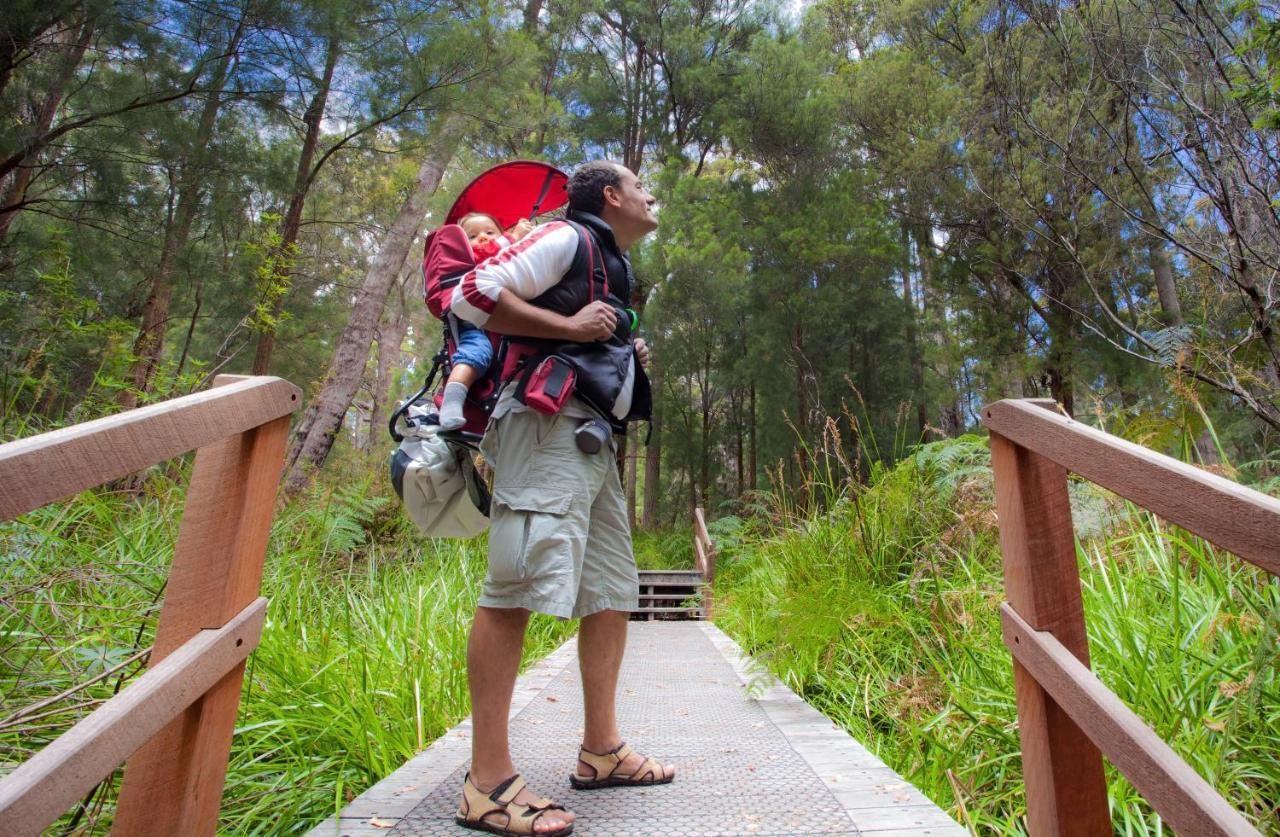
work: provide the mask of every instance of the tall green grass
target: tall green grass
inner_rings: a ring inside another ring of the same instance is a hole
[[[261,644],[250,658],[226,783],[219,831],[235,834],[277,834],[304,831],[410,758],[469,712],[465,675],[466,636],[484,568],[484,541],[424,541],[413,534],[389,499],[369,495],[367,484],[343,489],[321,489],[277,515],[262,588],[271,599]],[[0,529],[0,762],[12,768],[112,694],[144,661],[129,662],[151,643],[183,497],[182,485],[157,478],[138,499],[89,492],[70,504],[44,508]],[[117,782],[112,781],[59,823],[55,833],[104,833],[109,825]],[[571,624],[534,617],[526,646],[526,662],[544,655],[567,637]],[[23,715],[23,709],[123,664],[119,671],[43,709]]]
[[[1010,659],[1000,639],[998,605],[1004,598],[985,441],[975,436],[926,445],[891,468],[872,463],[864,480],[831,478],[810,491],[824,494],[825,511],[806,515],[776,497],[772,514],[735,524],[750,531],[721,549],[717,583],[718,623],[786,683],[868,746],[976,833],[1023,833],[1027,829]],[[1094,670],[1185,759],[1265,833],[1280,834],[1280,688],[1276,677],[1280,586],[1265,573],[1087,485],[1072,483],[1072,496],[1081,539],[1078,552]],[[1120,834],[1156,834],[1166,830],[1156,814],[1118,773],[1108,770],[1112,817]]]

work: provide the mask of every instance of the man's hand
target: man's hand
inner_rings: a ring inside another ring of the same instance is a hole
[[[635,338],[633,343],[637,356],[639,362],[642,368],[647,368],[649,364],[650,354],[646,341],[642,338]]]
[[[574,342],[591,342],[608,340],[614,333],[617,321],[617,311],[613,306],[601,299],[588,304],[569,319],[568,324]]]

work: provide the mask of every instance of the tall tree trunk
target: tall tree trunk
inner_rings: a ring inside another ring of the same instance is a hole
[[[1154,240],[1149,245],[1149,263],[1154,275],[1158,298],[1161,307],[1162,317],[1166,326],[1181,326],[1184,322],[1170,261],[1162,241]]]
[[[1050,277],[1050,292],[1055,302],[1048,308],[1049,346],[1046,369],[1052,395],[1068,416],[1074,416],[1074,384],[1073,379],[1074,355],[1078,317],[1069,306],[1070,280],[1060,276]]]
[[[793,332],[793,345],[795,370],[796,430],[800,437],[796,455],[799,507],[808,508],[808,493],[809,461],[807,445],[809,440],[807,431],[808,413],[804,369],[806,360],[804,354],[804,332],[802,323],[797,319]]]
[[[962,374],[955,367],[953,361],[957,353],[954,349],[952,334],[947,321],[948,311],[937,281],[936,270],[937,261],[934,249],[932,227],[926,224],[916,225],[913,231],[919,262],[919,276],[921,295],[923,300],[922,321],[929,333],[942,373],[943,395],[940,399],[940,428],[945,437],[956,437],[963,428],[963,415],[960,403],[959,381]]]
[[[141,326],[133,347],[134,362],[130,372],[130,386],[121,393],[120,402],[125,409],[136,407],[141,396],[151,391],[162,353],[173,290],[177,259],[185,248],[201,200],[207,172],[204,163],[222,101],[222,93],[230,76],[230,69],[245,29],[245,18],[243,13],[229,37],[210,82],[209,92],[189,151],[181,163],[174,216],[167,226],[159,260],[150,278],[150,291],[143,309]]]
[[[190,349],[194,333],[202,307],[204,283],[204,279],[200,278],[196,284],[194,304],[182,350],[175,374],[180,377],[183,372],[190,353]]]
[[[757,453],[757,419],[756,388],[754,380],[750,383],[749,394],[749,420],[750,438],[748,458],[748,470],[750,490],[755,490],[758,486]]]
[[[335,67],[341,52],[340,39],[336,36],[329,36],[326,52],[326,63],[316,91],[304,114],[305,133],[289,203],[280,225],[280,242],[272,260],[273,272],[265,292],[272,297],[270,319],[262,325],[252,367],[252,375],[269,375],[278,321],[282,313],[288,289],[305,200],[315,174],[312,168]]]
[[[1024,371],[1020,367],[1020,361],[1025,355],[1026,336],[1019,325],[1020,319],[1015,310],[1014,295],[1017,286],[1011,281],[1011,274],[1005,269],[990,278],[988,285],[997,321],[1002,326],[994,342],[996,375],[990,391],[984,393],[985,400],[992,401],[1002,398],[1026,398]],[[970,272],[970,281],[979,282],[979,274]]]
[[[710,497],[709,477],[711,453],[710,447],[711,431],[711,410],[713,403],[710,381],[712,372],[710,348],[706,348],[704,353],[700,394],[701,411],[699,473],[699,489],[701,504],[705,509]]]
[[[526,3],[523,13],[523,31],[531,35],[537,33],[539,17],[543,6],[543,0],[530,0]]]
[[[740,499],[745,491],[745,483],[744,442],[745,428],[742,414],[741,395],[740,390],[737,395],[737,406],[735,410],[735,456],[736,484],[735,499]]]
[[[372,454],[379,450],[374,441],[380,437],[386,418],[392,378],[401,365],[401,348],[408,329],[410,318],[407,310],[405,287],[416,275],[416,259],[408,258],[397,284],[396,303],[389,307],[386,318],[380,326],[377,333],[378,352],[376,373],[371,396],[368,443],[366,453]]]
[[[288,459],[288,471],[284,484],[285,496],[295,496],[308,484],[313,473],[326,459],[357,389],[366,364],[374,330],[378,322],[390,287],[405,261],[424,216],[427,200],[435,193],[445,169],[453,157],[466,124],[461,116],[451,115],[443,121],[427,152],[410,193],[389,230],[358,292],[346,327],[340,338],[322,386],[314,397],[296,431]]]
[[[901,268],[903,291],[903,298],[906,315],[906,335],[911,373],[912,397],[916,410],[917,429],[916,440],[924,440],[928,424],[928,406],[925,399],[924,384],[924,363],[918,337],[918,327],[917,322],[919,315],[915,300],[912,280],[911,237],[905,222],[901,229],[903,249],[903,262]]]
[[[33,134],[43,134],[49,130],[62,100],[66,86],[77,71],[95,31],[94,18],[90,17],[81,24],[78,34],[69,28],[62,39],[69,48],[57,77],[48,90],[34,121]],[[27,191],[35,171],[36,159],[28,158],[16,171],[0,205],[0,245],[2,245],[13,222],[23,209]]]
[[[658,508],[661,472],[662,395],[663,369],[659,358],[655,355],[651,355],[650,373],[653,396],[653,412],[649,433],[649,443],[646,450],[645,477],[642,523],[645,528],[657,528],[659,524]]]

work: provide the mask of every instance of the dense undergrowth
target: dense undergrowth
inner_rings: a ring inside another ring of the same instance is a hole
[[[219,831],[234,834],[274,834],[303,832],[403,763],[470,712],[464,670],[466,636],[484,568],[483,541],[429,541],[416,537],[391,502],[360,487],[323,489],[280,512],[274,525],[262,590],[271,600],[260,648],[250,658],[224,794]],[[141,667],[138,653],[150,645],[182,505],[182,481],[152,477],[142,498],[86,493],[72,503],[46,507],[0,529],[0,764],[10,767],[31,755],[108,697]],[[119,775],[51,829],[51,833],[107,833]],[[531,623],[525,661],[539,658],[562,642],[573,625],[537,617]],[[95,677],[101,679],[44,707],[29,708]]]
[[[771,513],[744,521],[729,517],[714,524],[721,553],[717,578],[717,622],[768,668],[977,833],[1024,833],[1025,810],[1010,658],[1000,639],[998,606],[1004,598],[985,439],[965,437],[924,446],[890,469],[874,464],[863,481],[837,479],[838,462],[810,489],[822,493],[827,513],[804,518],[775,497],[764,503]],[[1071,484],[1093,668],[1107,685],[1265,834],[1280,834],[1280,684],[1276,677],[1280,587],[1267,574],[1086,484]],[[1112,814],[1119,834],[1163,833],[1168,828],[1117,772],[1107,768]]]
[[[997,608],[1003,596],[985,440],[964,437],[921,447],[891,468],[873,463],[854,481],[847,463],[822,459],[808,494],[824,513],[801,515],[791,494],[762,495],[748,517],[723,517],[710,524],[719,549],[717,621],[759,660],[978,833],[1017,833],[1026,828],[1010,661],[999,638]],[[271,604],[261,646],[251,659],[229,767],[220,831],[239,835],[302,832],[411,757],[468,712],[463,666],[466,631],[484,567],[484,540],[431,542],[416,536],[393,503],[357,480],[343,478],[282,510],[276,518],[263,586]],[[1280,587],[1264,573],[1084,484],[1072,485],[1093,666],[1108,685],[1266,834],[1278,834],[1276,801],[1280,796],[1280,687],[1276,678]],[[183,474],[152,474],[141,497],[92,492],[0,528],[0,770],[28,757],[136,674],[149,646],[183,499]],[[1121,833],[1162,833],[1158,818],[1117,773],[1109,774],[1114,821]],[[692,566],[689,532],[636,533],[637,559],[649,568]],[[105,833],[114,801],[114,781],[61,821],[56,833]],[[544,655],[574,629],[574,623],[535,618],[525,660]]]

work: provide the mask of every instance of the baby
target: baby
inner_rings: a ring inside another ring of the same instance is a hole
[[[492,361],[493,349],[488,335],[480,328],[459,318],[454,318],[457,325],[457,346],[451,358],[452,370],[445,387],[439,418],[441,431],[458,430],[465,425],[464,406],[468,391],[478,378],[485,373]],[[471,212],[461,218],[458,223],[467,236],[478,263],[496,255],[505,247],[527,235],[534,227],[528,219],[521,219],[504,234],[496,218],[486,213]]]

